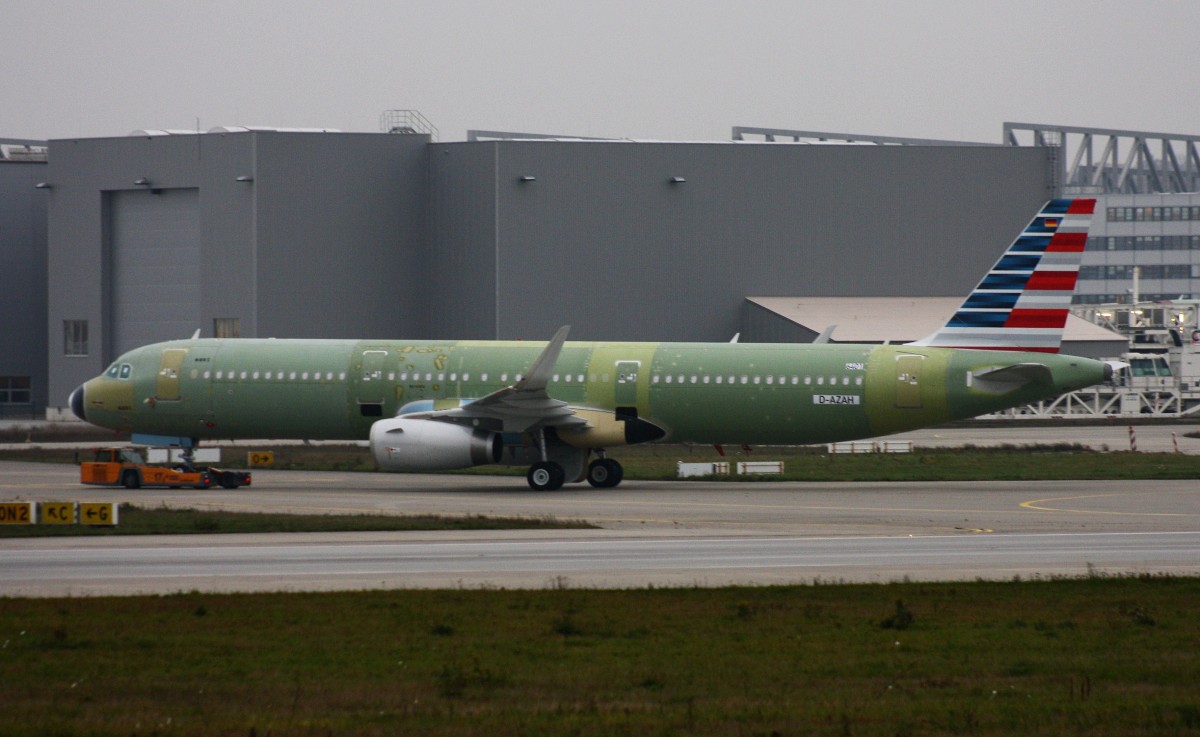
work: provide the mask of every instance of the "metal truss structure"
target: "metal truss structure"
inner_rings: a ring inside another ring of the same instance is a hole
[[[1175,134],[1042,124],[1006,122],[1002,125],[1005,145],[1059,147],[1062,155],[1058,157],[1059,181],[1063,194],[1134,194],[1194,192],[1200,189],[1200,155],[1197,148],[1200,135]],[[1098,142],[1101,147],[1100,155],[1095,155]]]
[[[1091,418],[1134,417],[1179,418],[1200,414],[1200,398],[1194,392],[1186,394],[1177,388],[1167,388],[1152,391],[1102,385],[1069,393],[1051,400],[1014,408],[998,413],[983,416],[983,419]]]
[[[400,134],[425,134],[430,135],[432,141],[437,142],[439,131],[426,117],[416,110],[387,110],[380,114],[380,130],[387,133]]]
[[[842,133],[742,126],[733,126],[731,138],[736,141],[752,140],[873,145],[970,146],[1006,145],[1013,146],[1042,146],[1058,149],[1054,162],[1057,188],[1063,195],[1180,193],[1200,191],[1200,135],[1175,134],[1046,124],[1004,122],[1002,144]]]
[[[768,142],[777,142],[782,139],[794,142],[856,144],[889,145],[956,146],[992,146],[998,144],[931,139],[810,131],[741,126],[734,126],[731,136],[734,141],[757,140]]]

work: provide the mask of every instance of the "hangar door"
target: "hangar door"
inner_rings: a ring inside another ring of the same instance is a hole
[[[110,306],[113,358],[131,349],[153,342],[189,338],[200,325],[201,294],[200,287],[200,234],[198,189],[163,189],[156,194],[146,190],[113,192],[109,201],[111,272]]]

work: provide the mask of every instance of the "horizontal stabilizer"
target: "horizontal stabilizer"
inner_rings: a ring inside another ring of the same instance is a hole
[[[983,370],[971,373],[969,386],[977,390],[995,394],[1000,394],[1013,391],[1031,383],[1049,385],[1053,383],[1053,373],[1048,366],[1038,363],[1021,363]]]

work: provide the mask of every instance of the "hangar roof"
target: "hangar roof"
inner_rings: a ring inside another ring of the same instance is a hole
[[[749,297],[749,301],[783,318],[819,333],[830,325],[837,325],[831,339],[836,342],[882,343],[886,341],[897,343],[914,341],[926,337],[942,326],[962,303],[963,297],[842,297],[820,298],[796,297]],[[1064,340],[1069,342],[1114,341],[1124,343],[1128,340],[1119,334],[1071,314],[1065,327]]]

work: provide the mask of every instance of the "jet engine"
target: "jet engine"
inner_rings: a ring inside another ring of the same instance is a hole
[[[447,470],[494,463],[501,459],[502,441],[500,434],[445,422],[420,419],[393,418],[379,421],[372,425],[370,435],[372,453],[379,467],[386,470],[423,471]]]

